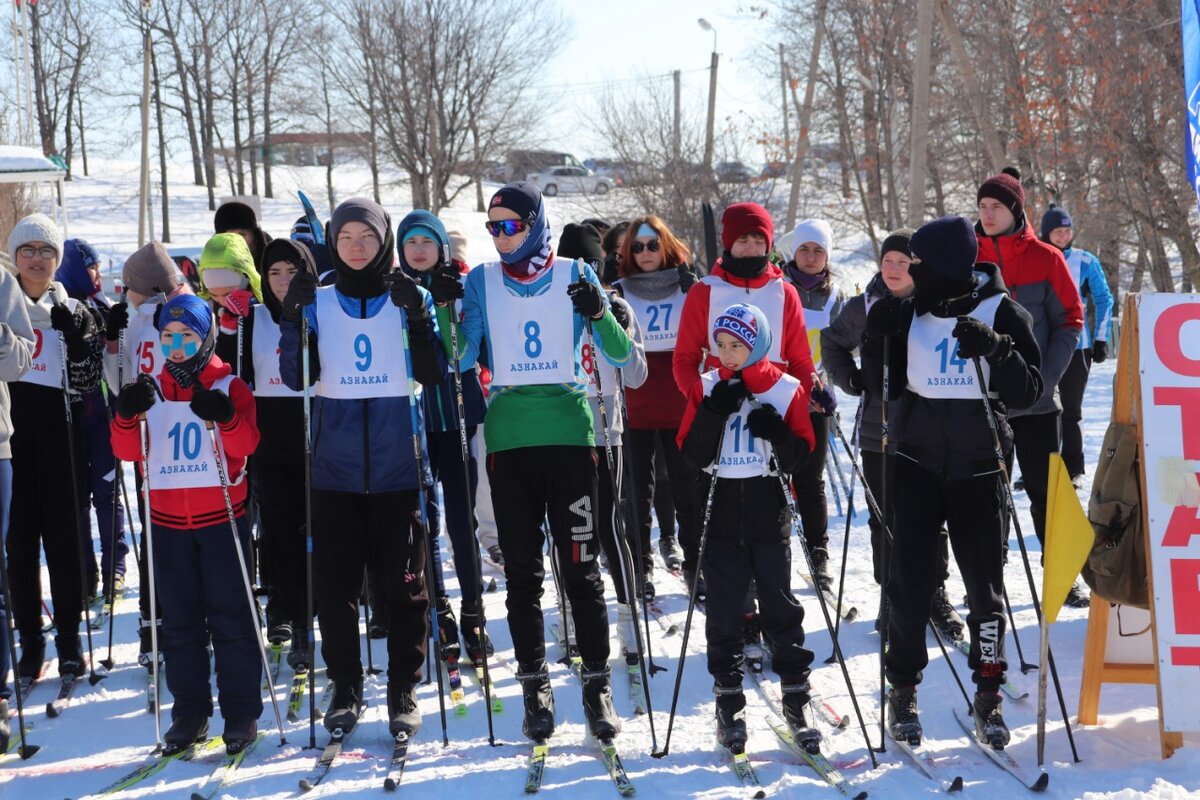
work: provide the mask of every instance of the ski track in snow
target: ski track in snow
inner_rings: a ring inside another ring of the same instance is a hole
[[[145,671],[136,665],[137,567],[130,556],[126,596],[116,609],[115,670],[95,688],[83,684],[60,719],[47,719],[44,708],[58,687],[52,678],[35,687],[25,708],[39,752],[25,763],[12,754],[0,760],[0,799],[79,797],[99,789],[136,766],[152,747],[154,724],[144,707]],[[1074,730],[1082,763],[1073,765],[1056,700],[1050,695],[1047,743],[1048,797],[1118,800],[1200,797],[1200,736],[1188,734],[1183,748],[1167,761],[1159,760],[1154,688],[1148,686],[1107,685],[1101,697],[1101,726]],[[485,596],[491,637],[509,666],[496,686],[506,710],[494,716],[497,747],[489,747],[482,692],[466,679],[468,715],[447,714],[450,747],[442,748],[435,683],[421,686],[418,695],[425,727],[412,746],[400,791],[445,796],[521,796],[528,745],[520,733],[521,693],[508,671],[513,661],[501,578],[499,591]],[[714,748],[711,683],[704,662],[703,614],[696,614],[669,757],[653,760],[648,719],[632,716],[623,670],[614,669],[614,700],[626,726],[618,741],[625,767],[642,797],[728,798],[741,796],[726,758]],[[805,606],[808,643],[816,655],[813,683],[852,722],[845,732],[826,734],[825,751],[858,791],[866,788],[873,797],[923,797],[938,791],[892,746],[873,771],[839,669],[822,663],[832,649],[815,596],[799,578],[798,566],[793,587]],[[137,245],[136,162],[96,162],[95,176],[67,184],[71,235],[86,237],[111,263],[118,276],[122,259]],[[842,645],[873,743],[878,743],[878,639],[872,629],[879,596],[870,574],[869,535],[859,489],[852,523],[846,594],[861,609],[858,621],[842,624]],[[919,697],[928,746],[950,760],[949,769],[964,776],[968,796],[1000,797],[1022,791],[962,737],[950,711],[963,702],[933,644]],[[559,728],[552,742],[542,792],[554,796],[617,797],[594,745],[585,740],[579,687],[562,665],[551,664]],[[234,798],[295,797],[297,781],[313,768],[318,752],[305,749],[309,742],[306,698],[300,722],[286,724],[287,744],[281,747],[269,703],[259,721],[267,735],[219,796]],[[312,796],[372,797],[381,792],[391,748],[385,720],[386,676],[367,679],[368,708],[347,750]],[[835,796],[835,792],[780,746],[766,724],[766,706],[755,692],[748,692],[749,753],[769,796]],[[276,200],[263,200],[263,228],[284,236],[301,209],[289,192],[304,187],[325,216],[324,170],[319,168],[276,168]],[[186,185],[190,164],[172,165],[172,246],[202,246],[212,223],[203,188]],[[1024,701],[1005,700],[1005,715],[1014,732],[1010,750],[1030,772],[1036,763],[1036,671],[1022,676],[1011,634],[1006,643],[1012,680],[1032,694]],[[1076,712],[1087,611],[1065,608],[1051,634],[1069,714]],[[1109,416],[1114,360],[1094,366],[1084,409],[1087,464],[1093,468]],[[651,681],[658,745],[663,745],[681,638],[651,626],[654,661],[668,669]],[[202,761],[176,764],[121,797],[178,797],[198,788],[220,756],[214,752]],[[1038,628],[1016,542],[1005,574],[1026,659],[1036,659]],[[620,191],[605,198],[554,198],[546,201],[554,228],[600,211],[616,219],[623,210]],[[489,258],[489,244],[470,190],[441,218],[468,235],[470,261]],[[662,606],[681,627],[687,606],[682,584],[659,571],[655,581]],[[873,266],[856,257],[842,264],[837,255],[863,249],[835,248],[834,266],[847,290],[869,278]],[[340,198],[370,193],[368,170],[346,166],[334,176]],[[1023,492],[1016,496],[1040,592],[1039,551]],[[396,224],[409,206],[407,187],[393,183],[383,197]],[[831,569],[839,568],[845,517],[834,517],[830,502]],[[543,601],[547,626],[558,618],[549,580]],[[276,692],[284,712],[291,671],[284,665]],[[841,397],[846,435],[854,417],[854,399]],[[951,600],[962,601],[962,583],[954,572],[948,589]],[[97,658],[105,657],[106,631],[93,634]],[[385,645],[373,642],[377,666],[387,666]],[[163,728],[169,723],[169,695],[164,684]],[[447,560],[447,586],[457,598],[457,585]],[[318,721],[316,745],[323,747],[328,737]],[[218,713],[211,723],[214,736],[223,727]],[[965,660],[956,656],[955,665],[966,678]],[[550,644],[548,659],[562,655]]]

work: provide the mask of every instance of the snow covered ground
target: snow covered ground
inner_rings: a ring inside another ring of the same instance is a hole
[[[131,558],[127,595],[117,608],[113,673],[96,687],[81,686],[71,707],[57,720],[44,714],[58,681],[40,683],[29,697],[30,740],[43,749],[25,763],[11,755],[0,760],[0,799],[80,797],[101,788],[139,764],[153,747],[154,723],[144,704],[145,670],[136,665],[136,566]],[[1159,759],[1153,687],[1107,686],[1101,700],[1101,725],[1074,731],[1082,762],[1074,765],[1056,703],[1051,696],[1047,754],[1050,798],[1178,798],[1200,796],[1200,737],[1187,735],[1184,747],[1166,762]],[[528,747],[520,733],[521,695],[511,673],[513,662],[501,577],[499,591],[486,595],[489,630],[499,650],[495,678],[506,709],[495,715],[496,747],[489,747],[482,693],[468,681],[466,716],[447,715],[449,747],[442,747],[435,682],[418,692],[426,727],[411,749],[401,789],[410,796],[520,796]],[[654,760],[649,719],[632,715],[623,673],[614,674],[614,696],[626,726],[618,741],[626,769],[642,797],[722,798],[743,796],[713,741],[711,683],[704,664],[703,615],[696,613],[669,757]],[[805,607],[809,643],[817,656],[812,684],[853,721],[845,732],[826,732],[826,752],[858,791],[867,790],[871,797],[920,797],[938,789],[891,745],[873,770],[838,668],[822,664],[832,647],[813,594],[800,579],[798,566],[794,586]],[[1025,791],[967,742],[951,715],[963,702],[935,645],[930,646],[931,662],[919,695],[928,746],[947,760],[947,770],[964,777],[967,794],[991,799]],[[851,519],[845,595],[861,611],[855,623],[842,623],[842,648],[874,742],[878,744],[878,639],[871,629],[879,598],[871,577],[866,516],[861,512]],[[136,232],[136,166],[117,162],[102,167],[108,177],[83,180],[70,187],[72,234],[85,237],[116,264],[134,247]],[[564,666],[554,664],[552,674],[559,725],[547,764],[543,792],[553,796],[616,797],[594,746],[585,741],[579,685]],[[222,793],[232,798],[279,798],[297,795],[297,782],[313,768],[317,753],[308,749],[307,702],[301,722],[286,725],[283,747],[268,705],[259,723],[266,736]],[[380,793],[391,747],[385,720],[386,682],[382,676],[367,680],[369,707],[345,754],[313,796],[368,797]],[[755,768],[772,797],[836,795],[777,742],[767,725],[767,709],[758,693],[749,690],[750,751]],[[1087,612],[1065,608],[1053,630],[1053,645],[1069,713],[1075,716]],[[1031,693],[1025,701],[1006,701],[1005,712],[1014,736],[1009,749],[1031,772],[1035,763],[1036,673],[1021,675],[1011,634],[1007,642],[1012,681]],[[651,642],[655,662],[668,669],[651,681],[657,743],[663,745],[672,688],[680,665],[680,635],[667,636],[652,621]],[[1109,415],[1114,361],[1094,367],[1085,406],[1087,461],[1093,467]],[[212,221],[201,189],[178,186],[172,212],[176,244],[201,245]],[[178,763],[123,795],[130,797],[180,797],[199,787],[216,762]],[[1036,660],[1038,626],[1014,541],[1006,576],[1026,660]],[[448,226],[469,233],[473,260],[488,256],[481,213],[455,208],[444,215]],[[663,609],[682,627],[688,602],[681,583],[660,571],[655,581]],[[283,235],[300,211],[292,199],[264,201],[264,228]],[[555,225],[593,213],[586,199],[557,198],[548,202]],[[280,172],[279,183],[323,197],[321,171]],[[840,567],[845,516],[834,516],[830,489],[832,567]],[[364,190],[367,172],[339,172],[341,198]],[[1016,495],[1039,583],[1041,574],[1025,496]],[[394,223],[404,214],[406,191],[388,193]],[[547,626],[558,618],[551,585],[544,599]],[[852,398],[841,398],[846,434],[853,416]],[[283,666],[277,692],[284,704],[290,670]],[[861,264],[855,262],[846,281],[864,283]],[[107,632],[94,636],[97,657],[103,657]],[[377,666],[387,660],[383,642],[373,647]],[[948,594],[961,600],[961,582],[953,576]],[[446,563],[449,588],[457,595],[450,562]],[[965,675],[965,658],[952,654],[955,666]],[[319,723],[315,741],[321,747],[327,738]],[[562,655],[551,644],[549,658]]]

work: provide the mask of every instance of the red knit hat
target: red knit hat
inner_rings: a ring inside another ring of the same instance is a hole
[[[977,194],[977,203],[984,198],[994,199],[1004,204],[1018,221],[1024,216],[1024,210],[1025,194],[1020,181],[1021,176],[1020,172],[1016,167],[1006,166],[1001,172],[986,179],[980,187]]]
[[[730,251],[733,244],[740,236],[749,233],[760,233],[766,238],[768,253],[773,245],[773,221],[767,210],[757,203],[747,202],[729,205],[723,213],[721,234],[723,250]]]

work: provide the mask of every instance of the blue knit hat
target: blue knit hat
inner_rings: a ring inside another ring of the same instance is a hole
[[[734,337],[750,350],[750,355],[742,368],[748,367],[760,360],[768,353],[772,343],[772,334],[765,314],[755,306],[747,304],[734,304],[725,309],[714,321],[712,332],[713,336],[722,332]]]
[[[99,256],[95,248],[81,238],[64,240],[62,262],[55,274],[55,279],[62,283],[71,297],[83,301],[98,291],[87,270],[99,262]]]
[[[1058,206],[1052,202],[1049,207],[1043,215],[1041,222],[1041,239],[1048,242],[1050,232],[1058,228],[1069,228],[1073,227],[1071,217],[1068,211],[1064,208]]]
[[[201,340],[206,340],[212,327],[213,321],[212,313],[207,302],[197,296],[189,294],[179,294],[167,301],[158,316],[157,327],[160,333],[169,322],[181,322],[198,335]]]

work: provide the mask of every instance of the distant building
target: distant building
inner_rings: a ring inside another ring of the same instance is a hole
[[[258,149],[260,160],[264,162],[269,160],[271,164],[295,166],[327,166],[330,148],[332,149],[334,163],[350,160],[365,160],[369,158],[370,148],[370,138],[368,132],[336,132],[331,135],[324,133],[291,132],[271,135],[269,144],[260,138],[254,145]]]

